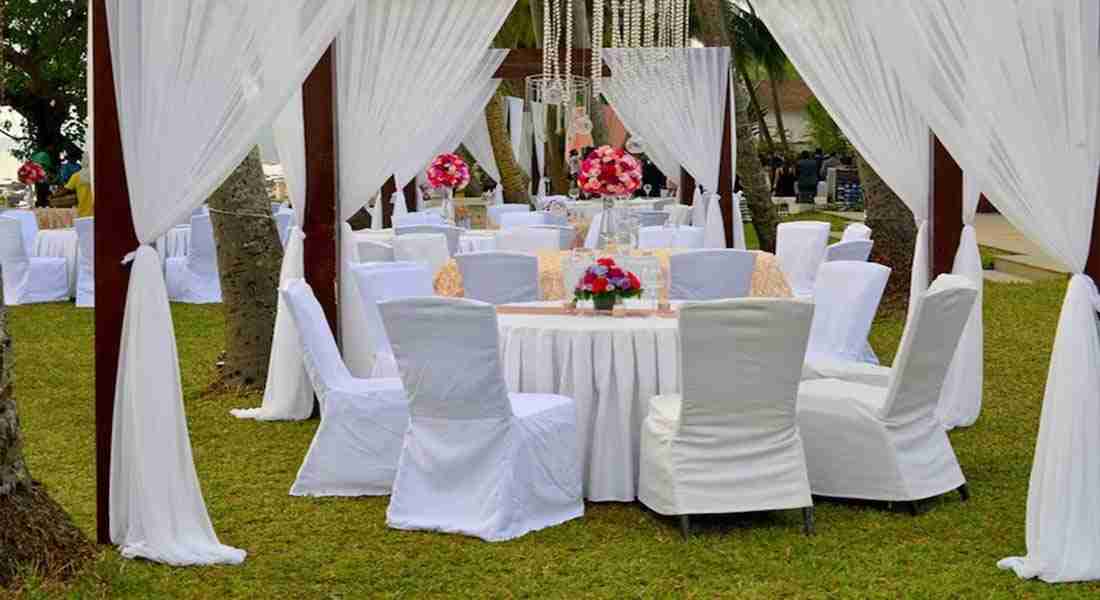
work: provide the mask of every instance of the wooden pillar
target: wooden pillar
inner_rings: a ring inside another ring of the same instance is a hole
[[[1085,274],[1089,275],[1095,281],[1100,282],[1100,166],[1098,166],[1098,173],[1096,201],[1093,213],[1092,229],[1090,250],[1085,269]]]
[[[954,258],[959,244],[963,227],[962,215],[963,199],[963,172],[957,163],[938,139],[931,134],[931,173],[929,207],[929,231],[931,278],[952,271]]]
[[[93,35],[92,50],[94,94],[94,196],[96,200],[96,216],[94,224],[95,262],[94,267],[96,295],[94,349],[95,353],[96,518],[97,522],[97,541],[102,544],[110,544],[109,505],[109,488],[114,398],[125,302],[129,277],[129,267],[121,264],[125,255],[137,248],[138,243],[132,219],[120,134],[107,22],[106,0],[92,0]]]
[[[534,196],[538,194],[540,187],[542,174],[539,168],[537,151],[534,145],[538,143],[536,139],[534,139],[532,147],[530,167],[532,187],[532,195]]]
[[[733,118],[729,93],[729,86],[727,86],[723,130],[723,136],[720,154],[720,164],[718,189],[721,212],[724,223],[725,239],[727,248],[734,248],[734,227],[741,226],[741,223],[734,223],[733,196],[734,181],[732,137]]]
[[[693,205],[695,184],[695,180],[691,174],[681,167],[680,177],[679,192],[681,204],[688,205]]]
[[[335,106],[335,73],[332,46],[322,56],[303,84],[303,105],[306,169],[306,193],[308,204],[303,230],[306,236],[304,246],[305,278],[312,288],[323,309],[330,328],[339,341],[338,312],[339,218],[337,187],[337,158]]]
[[[411,181],[404,186],[403,191],[407,212],[415,212],[418,210],[417,203],[417,182],[415,177]]]
[[[388,228],[392,227],[392,220],[394,207],[390,200],[392,196],[397,190],[395,177],[391,175],[384,183],[380,193],[380,199],[382,202],[382,228]]]

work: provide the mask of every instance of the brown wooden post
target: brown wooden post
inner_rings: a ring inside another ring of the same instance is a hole
[[[957,163],[938,139],[934,135],[930,135],[932,156],[929,207],[929,232],[931,275],[932,279],[942,274],[951,272],[963,227],[962,217],[963,195],[963,172]]]
[[[96,295],[94,348],[95,352],[96,519],[97,525],[97,541],[102,544],[110,544],[109,503],[109,489],[113,410],[122,327],[130,269],[121,264],[124,256],[137,248],[138,242],[133,224],[120,136],[118,112],[113,76],[105,0],[94,0],[92,4],[93,18],[93,53],[94,112],[92,116],[95,133],[93,150],[94,162],[94,193],[97,214],[94,223],[95,263],[94,268]]]
[[[533,196],[538,194],[540,187],[542,174],[541,174],[538,163],[538,154],[533,144],[532,149],[530,160],[530,166],[532,189],[532,194]],[[532,144],[538,143],[535,139]]]
[[[720,205],[724,226],[727,248],[734,248],[734,228],[743,224],[734,222],[733,202],[734,202],[733,193],[734,184],[732,138],[733,118],[730,107],[729,86],[727,86],[723,127],[723,136],[720,155],[720,162],[718,192],[720,196]]]
[[[681,166],[679,192],[681,204],[688,205],[693,205],[695,184],[694,177]]]
[[[403,191],[407,212],[415,212],[418,210],[417,203],[417,182],[415,177],[404,186]]]
[[[303,230],[306,236],[304,244],[305,279],[311,286],[325,313],[329,326],[339,341],[338,302],[339,230],[337,226],[339,219],[337,188],[337,157],[335,107],[335,74],[332,46],[321,57],[302,86],[306,167],[306,193],[308,204]]]
[[[1085,269],[1085,274],[1089,275],[1095,281],[1100,282],[1100,166],[1098,166],[1098,173],[1096,201],[1093,213],[1093,219],[1090,250]]]
[[[394,207],[390,200],[393,194],[397,191],[397,187],[395,177],[391,175],[385,182],[380,192],[380,200],[382,203],[382,228],[388,228],[392,227],[392,220]]]

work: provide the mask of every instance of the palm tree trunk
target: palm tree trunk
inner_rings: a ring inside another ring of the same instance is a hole
[[[745,65],[738,65],[737,69],[740,75],[747,94],[748,103],[749,109],[756,118],[760,134],[769,152],[775,152],[775,146],[768,126],[762,110],[754,87]]]
[[[866,211],[866,224],[874,231],[874,243],[872,260],[892,269],[886,292],[887,297],[902,303],[907,302],[910,286],[910,281],[916,234],[916,226],[912,212],[866,162],[862,156],[858,156],[858,167]]]
[[[501,184],[504,189],[505,201],[511,203],[529,203],[528,187],[531,179],[525,174],[516,161],[506,126],[504,94],[499,90],[486,106],[485,113],[494,157],[501,175]]]
[[[230,387],[261,387],[266,380],[276,313],[278,283],[283,251],[271,213],[270,200],[266,191],[259,152],[256,147],[210,198],[211,218],[216,244],[225,319],[225,359],[221,383]]]
[[[780,91],[779,87],[781,82],[775,78],[777,74],[770,74],[771,79],[772,99],[774,115],[777,126],[777,130],[784,155],[791,156],[791,151],[787,137],[782,115],[780,99]]]

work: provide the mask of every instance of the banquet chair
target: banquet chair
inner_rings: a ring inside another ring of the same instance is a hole
[[[541,229],[555,231],[559,237],[558,249],[563,250],[568,250],[572,248],[575,242],[576,236],[576,230],[573,226],[567,225],[561,225],[551,224],[549,225],[535,225],[528,227],[531,229]]]
[[[417,225],[444,225],[444,220],[441,214],[437,212],[432,212],[420,211],[418,212],[413,212],[402,215],[393,215],[392,220],[394,228],[410,227]]]
[[[558,250],[560,245],[560,235],[557,230],[541,228],[521,227],[519,228],[501,230],[497,235],[497,249],[503,251],[509,251],[531,253],[546,251]]]
[[[372,377],[398,377],[399,375],[391,347],[377,307],[379,302],[401,298],[430,296],[434,295],[432,276],[425,265],[415,262],[384,262],[352,265],[350,269],[358,290],[364,312],[366,333],[371,352],[370,365],[364,365],[364,372],[369,372]]]
[[[669,213],[669,219],[666,223],[673,225],[688,226],[690,221],[692,212],[691,206],[683,205],[676,203],[672,203],[663,207],[664,211]]]
[[[531,206],[527,204],[500,204],[487,207],[487,216],[490,224],[501,227],[500,216],[506,213],[527,213],[531,212]]]
[[[450,259],[446,236],[434,233],[420,233],[395,236],[392,241],[395,261],[414,261],[427,265],[433,276],[441,270]]]
[[[873,246],[873,242],[869,240],[852,240],[838,242],[827,246],[826,251],[825,262],[842,261],[857,261],[864,262],[868,260]]]
[[[400,236],[412,234],[441,234],[445,236],[449,255],[453,256],[459,252],[459,242],[462,230],[457,227],[449,225],[426,225],[416,225],[396,227],[394,231],[396,236]]]
[[[76,307],[95,307],[94,252],[94,217],[89,217],[74,219],[74,225],[78,238],[78,263],[76,291]]]
[[[277,232],[280,240],[281,245],[285,248],[287,242],[293,214],[291,211],[283,211],[274,214],[274,218]]]
[[[777,232],[776,253],[777,261],[795,296],[802,298],[812,298],[814,282],[817,272],[824,259],[831,225],[827,222],[811,221],[797,221],[778,224]]]
[[[400,380],[396,378],[359,379],[352,376],[342,358],[323,311],[310,286],[303,279],[293,279],[279,291],[288,308],[302,344],[303,361],[321,408],[320,423],[290,491],[291,496],[342,496],[385,495],[391,492],[405,428],[409,422],[408,401]]]
[[[637,217],[640,227],[646,227],[663,226],[669,221],[670,214],[662,210],[652,210],[638,209],[631,212]]]
[[[506,229],[539,225],[547,225],[552,224],[552,215],[543,211],[533,211],[531,212],[511,212],[501,213],[499,216],[500,229]]]
[[[37,257],[29,255],[26,251],[21,231],[22,226],[19,220],[5,216],[0,216],[0,265],[5,304],[11,306],[16,305],[67,300],[70,296],[70,284],[68,264],[65,258],[57,257]]]
[[[273,215],[274,215],[278,214],[281,210],[282,204],[278,202],[270,202],[271,210]]]
[[[754,252],[736,249],[705,249],[672,254],[669,258],[669,300],[713,300],[745,297],[750,294],[756,257]]]
[[[814,301],[816,307],[807,351],[805,372],[813,373],[815,364],[827,364],[837,361],[866,362],[867,337],[892,269],[875,263],[852,261],[825,262],[821,267],[815,282]]]
[[[393,246],[385,243],[371,240],[361,240],[356,243],[358,262],[363,263],[386,262],[393,262],[396,260]]]
[[[679,314],[682,393],[652,397],[642,429],[638,500],[659,514],[679,516],[683,537],[690,535],[689,515],[802,509],[805,533],[813,534],[813,506],[804,450],[796,419],[800,367],[806,347],[814,306],[806,301],[770,298],[745,298],[683,305]]]
[[[978,292],[966,276],[940,275],[922,296],[906,327],[887,385],[882,387],[837,379],[804,380],[799,388],[798,422],[806,449],[812,492],[823,496],[909,503],[910,512],[916,514],[918,501],[957,489],[965,501],[970,493],[948,438],[935,413],[945,375]]]
[[[580,448],[574,400],[557,395],[508,393],[499,352],[497,313],[490,304],[459,298],[418,298],[382,303],[379,307],[410,399],[410,420],[387,513],[387,526],[397,529],[438,531],[468,535],[491,541],[514,539],[532,531],[560,524],[583,515]]]
[[[3,211],[0,215],[15,220],[20,223],[19,235],[23,243],[26,255],[30,257],[36,256],[34,251],[37,235],[39,230],[38,225],[37,218],[33,210],[27,209],[15,209]]]
[[[655,227],[640,227],[638,234],[638,248],[677,248],[700,249],[704,247],[704,227],[688,226],[671,227],[657,226]]]
[[[183,257],[168,257],[165,262],[165,280],[169,299],[177,302],[201,304],[206,303],[220,303],[222,298],[217,260],[210,215],[192,216],[191,222],[190,243],[187,255]]]
[[[871,240],[872,229],[863,223],[852,223],[845,228],[841,240],[842,242],[860,240]]]
[[[529,254],[514,252],[474,252],[457,255],[455,259],[461,274],[465,297],[494,305],[536,301],[540,299],[538,258]]]
[[[671,214],[671,212],[665,208],[667,207],[673,206],[677,204],[677,199],[673,198],[661,198],[663,199],[654,200],[653,205],[653,210],[665,212]]]

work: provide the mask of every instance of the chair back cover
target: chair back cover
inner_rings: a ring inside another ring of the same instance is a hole
[[[94,306],[94,220],[93,216],[74,219],[74,225],[78,238],[78,262],[76,303],[77,307],[87,307]]]
[[[768,440],[777,445],[785,438],[793,438],[797,433],[795,426],[797,393],[814,307],[807,301],[772,298],[742,298],[682,305],[679,312],[682,376],[682,409],[678,442],[693,442],[703,449],[720,435],[724,445]]]
[[[281,209],[281,203],[277,202],[270,202],[272,214],[274,215],[279,213]]]
[[[811,295],[817,272],[824,259],[830,228],[830,223],[813,221],[780,223],[777,230],[776,258],[795,296],[807,297]]]
[[[563,250],[568,250],[572,248],[575,242],[576,236],[576,230],[573,226],[567,225],[560,225],[553,224],[549,225],[539,225],[531,226],[530,229],[542,229],[551,230],[557,232],[559,239],[558,249]]]
[[[499,215],[500,228],[504,229],[537,225],[544,225],[551,224],[550,214],[543,211],[532,211],[530,212],[504,212]]]
[[[807,352],[808,359],[827,357],[851,361],[861,361],[865,344],[891,270],[881,264],[852,261],[835,261],[823,263],[816,278],[814,296],[815,309]]]
[[[395,261],[395,255],[393,246],[385,243],[371,240],[361,240],[356,244],[358,257],[358,262],[364,263],[381,262],[391,262]]]
[[[424,264],[413,262],[377,262],[352,265],[351,271],[357,285],[365,314],[367,329],[366,334],[369,340],[371,351],[375,353],[393,354],[377,305],[381,302],[402,298],[433,296],[432,275]]]
[[[209,214],[192,216],[191,223],[190,244],[188,254],[188,266],[190,270],[204,277],[218,277],[218,271],[216,250],[211,221]]]
[[[852,223],[846,227],[842,235],[842,242],[861,240],[871,240],[872,229],[863,223]]]
[[[392,220],[394,228],[407,227],[417,225],[444,225],[444,220],[441,214],[434,212],[424,212],[413,212],[402,215],[393,215]]]
[[[756,256],[754,252],[735,249],[709,249],[689,251],[673,254],[669,257],[669,300],[714,300],[746,297],[750,293]]]
[[[280,293],[289,309],[303,347],[303,361],[318,397],[325,397],[329,391],[347,384],[353,378],[342,357],[325,315],[310,286],[302,279],[292,279],[281,289]]]
[[[19,234],[18,238],[22,240],[26,257],[34,256],[34,250],[38,229],[37,218],[33,210],[22,209],[6,210],[1,214],[5,217],[11,218],[19,222],[20,226]]]
[[[909,422],[934,413],[949,366],[978,292],[972,282],[965,276],[945,274],[939,276],[922,296],[916,310],[911,310],[911,317],[905,328],[897,356],[894,362],[888,393],[881,415],[886,420],[901,423]]]
[[[531,207],[527,204],[496,204],[487,208],[487,216],[491,224],[501,226],[500,215],[507,213],[526,213],[531,212]]]
[[[691,216],[691,207],[679,204],[674,201],[670,202],[661,209],[670,214],[668,223],[677,225],[688,226]]]
[[[872,250],[873,242],[869,240],[852,240],[850,241],[843,241],[829,245],[827,248],[825,262],[837,261],[867,261]]]
[[[393,240],[393,247],[395,260],[402,261],[414,261],[426,264],[434,275],[446,264],[450,257],[446,235],[434,233],[417,233],[395,236]]]
[[[12,210],[0,216],[0,261],[4,261],[5,266],[8,262],[20,262],[25,263],[29,261],[29,256],[22,238],[22,224],[16,219],[8,216]]]
[[[461,234],[461,229],[457,227],[446,225],[414,225],[410,226],[395,227],[395,235],[400,236],[412,234],[441,234],[445,236],[449,255],[452,256],[459,252],[459,242]]]
[[[433,297],[404,299],[380,303],[379,307],[410,403],[411,419],[475,420],[511,419],[512,413],[499,353],[497,316],[493,305],[466,299]]]
[[[540,299],[538,259],[530,254],[512,252],[474,252],[456,255],[455,259],[461,273],[465,297],[495,305],[511,303],[536,301]]]
[[[502,251],[508,251],[534,253],[541,251],[558,250],[560,245],[560,235],[557,230],[541,228],[520,227],[518,228],[500,230],[497,235],[497,248]]]
[[[289,229],[292,221],[293,213],[289,211],[283,211],[275,213],[274,217],[277,231],[279,236],[280,242],[284,247],[286,246],[289,233]],[[273,206],[278,206],[277,204],[273,204]]]
[[[676,248],[699,249],[703,248],[704,240],[704,229],[700,227],[686,226],[672,227],[657,226],[651,227],[639,227],[638,244],[639,248]]]
[[[669,220],[670,214],[662,210],[637,209],[633,211],[638,220],[640,227],[651,227],[662,226]]]

